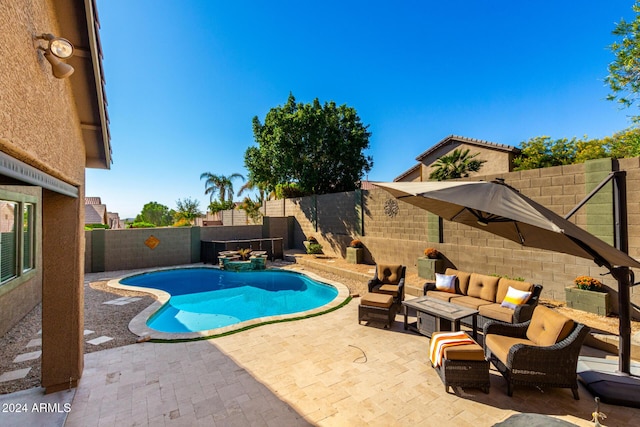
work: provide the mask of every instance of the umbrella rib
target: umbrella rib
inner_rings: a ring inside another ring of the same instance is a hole
[[[521,246],[525,244],[525,240],[518,226],[518,223],[514,221],[514,225],[517,233],[520,239]]]

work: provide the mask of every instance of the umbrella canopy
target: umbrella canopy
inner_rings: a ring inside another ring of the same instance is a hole
[[[599,265],[609,268],[620,266],[640,268],[640,263],[628,255],[605,242],[541,205],[528,198],[509,186],[501,182],[472,181],[468,182],[431,182],[403,182],[373,183],[377,186],[387,191],[396,198],[431,212],[447,220],[460,223],[490,232],[528,247],[550,250],[593,260]]]

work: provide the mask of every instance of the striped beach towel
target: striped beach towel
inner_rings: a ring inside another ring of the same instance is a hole
[[[429,353],[431,362],[434,367],[438,367],[442,364],[442,360],[444,356],[444,352],[445,348],[453,346],[469,344],[473,344],[475,342],[464,332],[450,332],[446,333],[433,334],[435,335],[431,337]]]

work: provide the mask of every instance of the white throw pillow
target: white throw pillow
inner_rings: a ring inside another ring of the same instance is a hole
[[[436,273],[436,280],[435,287],[436,285],[436,290],[441,291],[452,293],[456,293],[455,288],[455,281],[457,276],[453,275],[447,275]]]
[[[519,305],[526,303],[531,296],[532,292],[523,291],[515,289],[510,286],[506,295],[501,305],[503,307],[514,309]]]

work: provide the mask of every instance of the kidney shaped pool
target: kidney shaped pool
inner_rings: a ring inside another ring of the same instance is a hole
[[[161,332],[176,333],[207,331],[259,318],[305,312],[325,305],[334,300],[338,295],[336,287],[314,280],[300,273],[281,270],[267,270],[252,272],[232,272],[211,268],[183,268],[157,271],[130,276],[120,280],[121,285],[158,289],[170,294],[170,300],[165,304],[146,321],[148,327]]]

